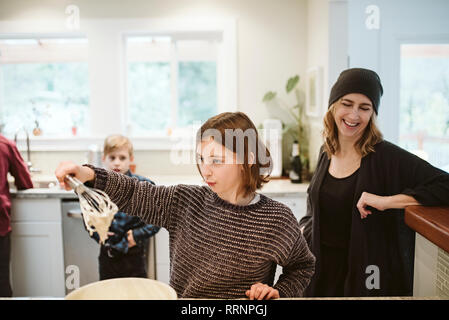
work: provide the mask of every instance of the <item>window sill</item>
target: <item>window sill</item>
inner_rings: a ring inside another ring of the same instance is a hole
[[[34,137],[30,137],[30,148],[32,152],[59,151],[87,151],[91,145],[96,145],[100,151],[101,150],[104,142],[104,137],[63,137],[59,138],[41,137]],[[175,137],[159,136],[161,137],[132,137],[131,139],[135,151],[155,150],[160,151],[189,150],[193,150],[195,144],[194,137],[183,137],[179,136]],[[18,139],[17,144],[19,151],[27,152],[26,139],[22,137]]]

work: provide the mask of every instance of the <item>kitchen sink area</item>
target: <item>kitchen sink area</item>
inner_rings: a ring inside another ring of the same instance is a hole
[[[58,186],[58,183],[56,179],[55,180],[43,181],[33,181],[34,188],[41,189],[50,189],[54,188]]]
[[[55,176],[47,175],[36,175],[32,174],[32,178],[33,186],[36,189],[50,189],[59,188],[59,184]],[[15,190],[17,188],[14,184],[14,178],[8,176],[8,180],[9,186],[11,190]]]

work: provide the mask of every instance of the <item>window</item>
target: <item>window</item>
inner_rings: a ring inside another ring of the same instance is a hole
[[[403,44],[401,48],[401,80],[400,103],[400,145],[422,157],[433,165],[449,172],[449,44]]]
[[[25,39],[0,39],[0,121],[5,135],[12,137],[18,130],[25,128],[30,134],[55,137],[64,137],[76,135],[85,136],[89,134],[89,96],[87,50],[87,38],[31,38]]]
[[[120,133],[131,136],[136,150],[172,150],[174,145],[178,145],[178,138],[192,135],[197,123],[217,113],[237,110],[237,68],[236,23],[234,19],[191,20],[163,19],[93,19],[84,25],[82,33],[67,32],[65,25],[51,27],[51,33],[36,34],[40,28],[29,22],[12,23],[4,21],[0,25],[0,124],[8,137],[13,138],[18,129],[25,126],[31,135],[31,147],[33,151],[66,150],[85,150],[92,144],[101,145],[105,136],[114,133]],[[20,151],[26,149],[25,136],[22,131],[17,138]],[[34,137],[31,133],[36,125],[37,119],[42,135]],[[36,69],[39,64],[47,71]],[[72,134],[76,124],[76,137]],[[116,41],[121,36],[123,41]]]
[[[134,136],[169,136],[172,132],[192,127],[206,120],[218,112],[218,89],[220,79],[218,75],[218,52],[220,44],[220,35],[212,33],[168,34],[160,36],[126,36],[127,74],[127,110],[129,135]]]
[[[205,121],[216,113],[217,107],[216,102],[217,98],[216,79],[216,63],[207,61],[191,62],[179,62],[178,75],[178,88],[179,92],[178,105],[178,126],[183,127],[193,124],[194,121]]]

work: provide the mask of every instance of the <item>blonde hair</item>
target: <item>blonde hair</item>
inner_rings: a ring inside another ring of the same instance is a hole
[[[129,138],[126,137],[122,135],[117,134],[115,135],[111,135],[105,138],[103,152],[105,156],[110,153],[114,151],[123,147],[127,147],[130,157],[134,156],[133,155],[133,146]]]
[[[205,139],[210,137],[214,138],[216,136],[210,135],[211,131],[215,131],[221,138],[218,142],[231,151],[237,154],[237,156],[242,162],[243,171],[242,178],[243,183],[240,187],[239,192],[246,196],[252,193],[257,189],[260,189],[263,184],[268,182],[273,165],[271,156],[269,151],[260,139],[256,127],[246,114],[239,112],[226,112],[215,116],[207,120],[198,131],[196,143],[198,144]],[[249,138],[243,138],[243,151],[238,148],[238,141],[236,144],[236,137],[231,134],[228,130],[247,132],[255,133]],[[249,157],[250,152],[253,152],[254,158],[250,164]],[[266,161],[264,164],[259,157],[263,157]],[[197,167],[201,174],[198,162]]]
[[[324,139],[324,149],[329,159],[340,150],[340,144],[338,138],[338,128],[336,124],[334,115],[335,113],[335,105],[337,102],[330,106],[323,119],[324,123],[323,137]],[[363,157],[370,153],[375,151],[374,146],[383,140],[383,136],[377,126],[377,117],[374,111],[369,122],[362,135],[355,144],[356,149],[362,157]]]

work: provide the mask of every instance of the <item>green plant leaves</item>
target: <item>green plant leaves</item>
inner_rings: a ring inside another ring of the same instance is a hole
[[[263,102],[267,102],[273,100],[275,98],[277,93],[272,91],[270,91],[266,93],[263,98]]]
[[[286,92],[288,93],[294,89],[298,83],[300,78],[299,79],[299,75],[296,75],[296,76],[289,78],[286,85]]]
[[[286,122],[286,120],[282,120],[283,130],[282,129],[283,143],[288,143],[290,144],[295,140],[299,141],[301,161],[304,168],[309,168],[309,157],[308,152],[309,148],[308,144],[309,134],[307,126],[303,119],[304,108],[299,96],[299,90],[296,88],[300,80],[300,75],[296,75],[290,78],[289,78],[286,84],[286,91],[288,95],[291,91],[295,91],[297,103],[295,105],[291,106],[283,101],[281,97],[276,98],[279,103],[269,106],[273,108],[279,108],[277,114],[272,116],[276,118],[282,118],[279,114],[287,112],[290,119]],[[268,91],[263,98],[264,103],[271,101],[277,97],[277,93],[273,91]]]

